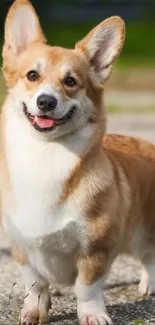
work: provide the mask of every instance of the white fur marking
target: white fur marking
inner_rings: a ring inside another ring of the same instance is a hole
[[[92,316],[94,318],[94,322],[98,322],[99,325],[102,324],[111,324],[111,320],[107,314],[106,309],[104,302],[102,287],[103,285],[103,280],[102,278],[95,282],[94,284],[90,285],[85,285],[78,277],[75,284],[75,293],[77,297],[78,303],[78,316],[81,321],[81,324],[84,324],[84,320],[88,318],[88,323],[92,324],[91,321]]]
[[[45,73],[45,71],[47,67],[47,62],[45,58],[43,57],[41,57],[37,59],[37,71],[38,69],[41,74]]]

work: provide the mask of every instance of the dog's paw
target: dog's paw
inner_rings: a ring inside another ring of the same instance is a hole
[[[95,315],[91,314],[88,314],[83,316],[80,322],[80,325],[112,325],[113,323],[112,321],[106,313],[102,313],[100,314]]]
[[[29,310],[29,311],[25,309],[22,309],[21,314],[21,324],[27,325],[31,325],[38,324],[39,322],[39,309]]]
[[[142,268],[141,279],[139,285],[138,290],[141,296],[151,295],[155,295],[155,264],[151,264],[153,265],[146,266]]]
[[[41,314],[39,311],[39,309],[29,310],[29,311],[25,309],[24,308],[21,312],[21,324],[26,325],[32,325],[39,324],[43,324],[48,322],[48,313]]]

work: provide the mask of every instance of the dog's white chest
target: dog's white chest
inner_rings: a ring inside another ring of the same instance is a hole
[[[46,149],[39,155],[33,153],[33,148],[29,152],[29,156],[28,160],[24,158],[25,153],[20,157],[20,161],[10,163],[11,174],[13,187],[16,203],[16,215],[13,220],[19,230],[27,237],[38,237],[51,234],[63,229],[69,223],[77,218],[78,210],[74,201],[70,201],[64,204],[60,202],[60,198],[63,191],[63,186],[65,177],[63,168],[60,170],[59,166],[60,162],[58,160],[53,163],[52,161],[53,157],[49,158],[50,154]],[[62,163],[63,160],[63,155],[59,158]],[[67,160],[63,162],[67,165]],[[19,146],[17,150],[21,150]]]
[[[60,198],[63,192],[65,182],[69,176],[72,169],[76,166],[77,160],[77,156],[70,150],[58,142],[46,143],[45,142],[32,139],[30,135],[25,133],[21,130],[14,130],[10,137],[9,130],[9,126],[8,124],[7,155],[8,164],[11,180],[11,184],[15,200],[14,215],[11,216],[12,222],[24,237],[38,237],[45,236],[63,229],[72,221],[79,220],[79,209],[76,200],[69,200],[64,203],[60,203]]]
[[[26,251],[29,257],[31,264],[38,270],[41,275],[45,277],[51,282],[70,283],[74,270],[74,256],[81,243],[85,241],[84,228],[84,219],[82,211],[82,206],[79,201],[78,197],[70,198],[64,203],[60,203],[60,197],[63,191],[64,183],[72,169],[74,168],[77,162],[77,158],[75,154],[60,144],[51,143],[51,144],[38,141],[33,141],[26,136],[20,131],[20,137],[17,131],[12,136],[8,136],[7,143],[8,166],[10,172],[12,188],[14,196],[14,203],[4,207],[6,230],[13,241],[17,241],[18,245]]]

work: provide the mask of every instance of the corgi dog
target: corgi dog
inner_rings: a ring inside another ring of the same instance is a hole
[[[1,173],[1,223],[6,234],[14,257],[20,269],[27,293],[21,313],[21,324],[47,323],[50,305],[49,284],[73,285],[77,301],[77,314],[81,325],[112,324],[104,303],[103,285],[112,263],[119,253],[130,253],[141,260],[144,265],[139,289],[142,294],[155,293],[155,147],[147,142],[117,135],[106,135],[106,116],[103,99],[104,83],[109,77],[113,66],[122,48],[125,36],[124,21],[118,17],[112,17],[105,20],[96,27],[82,40],[77,43],[74,50],[48,46],[36,13],[29,0],[16,0],[10,8],[5,25],[5,39],[3,51],[3,72],[9,91],[1,113],[1,149],[0,153]]]

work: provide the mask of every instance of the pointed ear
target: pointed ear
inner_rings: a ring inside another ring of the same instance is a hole
[[[119,17],[110,17],[102,22],[97,26],[82,40],[76,44],[76,48],[83,52],[87,59],[88,59],[91,70],[91,77],[96,86],[101,86],[110,75],[113,66],[115,61],[119,55],[123,45],[125,37],[125,26],[123,20]]]
[[[39,21],[38,17],[33,7],[29,1],[27,0],[16,0],[11,7],[7,16],[5,26],[5,36],[4,51],[3,53],[8,50],[13,54],[16,56],[17,55],[26,49],[29,44],[36,42],[41,42],[41,43],[45,42],[45,40]]]

